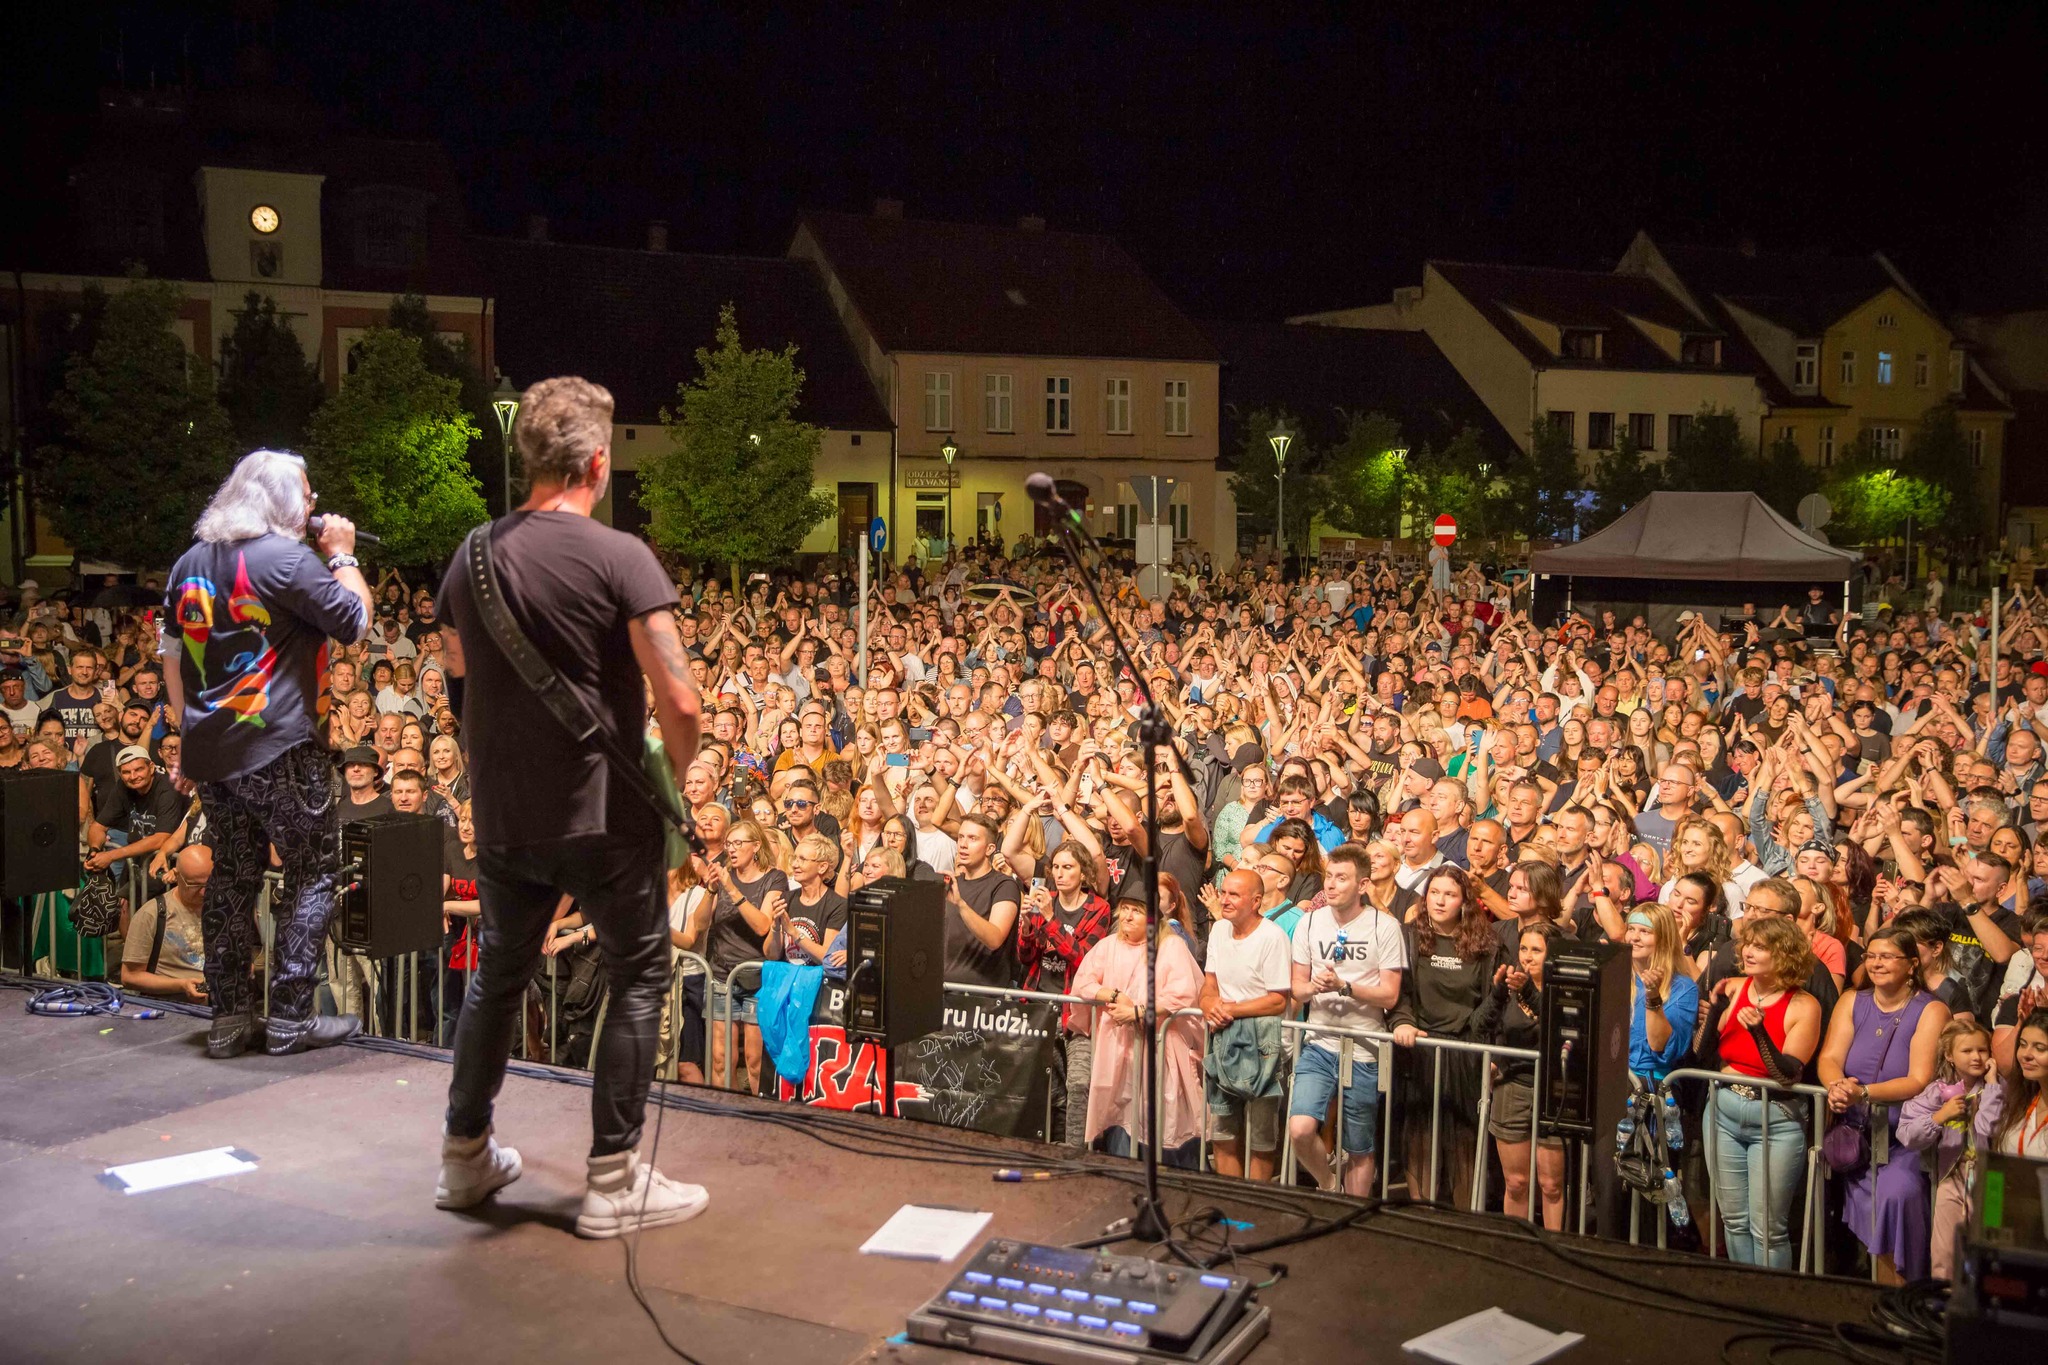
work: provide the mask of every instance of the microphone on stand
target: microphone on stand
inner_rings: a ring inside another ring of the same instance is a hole
[[[1037,472],[1026,477],[1025,484],[1026,493],[1033,502],[1047,507],[1055,513],[1066,517],[1077,527],[1082,525],[1082,513],[1064,500],[1058,491],[1055,481],[1048,474]]]
[[[308,518],[307,529],[316,538],[323,532],[326,519],[325,516],[316,514]],[[375,546],[381,544],[381,538],[358,527],[355,533],[358,542]]]

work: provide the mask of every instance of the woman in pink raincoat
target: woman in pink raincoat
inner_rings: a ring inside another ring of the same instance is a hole
[[[1093,1050],[1086,1141],[1114,1155],[1134,1156],[1144,1138],[1143,1027],[1146,908],[1141,902],[1126,899],[1117,905],[1116,931],[1089,950],[1078,968],[1071,993],[1100,1003],[1093,1011]],[[1177,934],[1161,934],[1157,951],[1157,1008],[1164,1040],[1161,1076],[1160,1126],[1163,1136],[1162,1159],[1169,1164],[1193,1167],[1204,1103],[1200,1060],[1201,1020],[1193,1017],[1168,1020],[1173,1011],[1198,1006],[1203,977],[1192,953]]]

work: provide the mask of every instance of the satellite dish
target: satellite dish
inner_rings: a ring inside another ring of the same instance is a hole
[[[1797,505],[1796,511],[1802,529],[1810,533],[1816,532],[1828,523],[1832,515],[1832,508],[1828,499],[1819,492],[1807,494]]]

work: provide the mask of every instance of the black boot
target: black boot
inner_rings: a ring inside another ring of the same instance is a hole
[[[360,1020],[354,1015],[340,1015],[297,1022],[271,1018],[267,1031],[267,1052],[273,1056],[283,1056],[342,1043],[355,1036],[361,1029]]]
[[[256,1017],[248,1013],[215,1016],[211,1024],[207,1039],[207,1056],[217,1059],[228,1059],[242,1055],[255,1041],[256,1030],[262,1025]]]

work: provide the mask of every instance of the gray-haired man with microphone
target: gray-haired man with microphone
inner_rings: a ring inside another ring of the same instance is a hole
[[[372,593],[354,558],[355,528],[345,517],[324,517],[313,548],[303,541],[316,500],[300,457],[260,449],[242,458],[195,525],[195,542],[167,577],[162,652],[167,688],[184,737],[183,772],[198,783],[215,863],[201,911],[208,995],[215,1009],[207,1053],[219,1059],[239,1055],[256,1041],[255,906],[272,845],[282,861],[283,889],[272,906],[276,927],[266,1049],[277,1056],[343,1041],[360,1027],[355,1017],[312,1018],[314,975],[338,883],[340,814],[333,763],[321,737],[328,700],[328,641],[362,639],[372,617]]]

